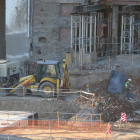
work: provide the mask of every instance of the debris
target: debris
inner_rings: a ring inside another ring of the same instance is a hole
[[[91,71],[87,71],[89,72],[87,73],[91,75],[93,73]]]
[[[99,82],[103,82],[102,78],[101,80],[100,78]]]

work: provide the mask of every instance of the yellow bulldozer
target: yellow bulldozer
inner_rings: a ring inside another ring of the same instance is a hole
[[[41,61],[38,61],[37,64],[36,70],[35,74],[24,77],[19,80],[20,81],[9,88],[11,89],[6,91],[6,95],[9,95],[15,92],[19,97],[23,96],[23,90],[27,91],[27,93],[38,93],[43,97],[49,98],[53,97],[54,93],[54,91],[59,90],[60,87],[64,89],[69,89],[69,75],[67,67],[65,60],[63,60],[62,69],[62,73],[61,75],[59,64],[60,66],[59,61],[51,61],[45,60]],[[25,93],[26,95],[26,92]]]

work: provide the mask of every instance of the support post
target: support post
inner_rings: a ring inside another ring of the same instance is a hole
[[[133,18],[131,14],[130,17],[130,32],[129,45],[129,54],[131,54],[132,48],[132,18]]]
[[[54,100],[54,96],[55,92],[53,88],[53,90],[53,98]]]
[[[119,12],[119,6],[117,5],[113,5],[113,13],[112,11],[113,15],[112,18],[113,16],[112,23],[112,38],[114,41],[113,42],[115,43],[112,48],[112,50],[114,50],[116,51],[111,54],[116,55],[117,55],[117,52],[115,52],[119,49],[117,49],[118,45],[117,47],[118,39],[118,29],[119,19],[119,15],[118,10]]]
[[[71,15],[71,49],[73,49],[73,15]]]
[[[78,119],[78,114],[76,114],[76,124]]]
[[[58,128],[59,126],[59,111],[57,111],[57,115],[58,123]]]
[[[93,106],[93,95],[92,97],[92,108]]]
[[[123,19],[124,21],[123,16],[122,14],[122,19],[121,32],[121,55],[123,51],[123,21],[124,23]]]
[[[85,24],[86,26],[86,55],[88,52],[88,19]],[[88,15],[87,18],[89,18]]]
[[[52,140],[51,129],[51,120],[49,121],[50,131],[50,140]]]
[[[111,67],[110,64],[110,50],[109,53],[109,69]]]
[[[120,123],[119,130],[121,127],[121,121],[120,119]]]
[[[92,113],[91,115],[91,127],[92,125]]]
[[[82,57],[81,54],[81,15],[79,15],[80,20],[79,21],[79,64],[80,62]]]
[[[34,125],[34,110],[33,112],[33,127]]]
[[[23,101],[25,101],[25,87],[23,85]]]
[[[134,60],[133,51],[132,53],[132,68],[134,64]]]
[[[74,41],[75,45],[75,65],[77,62],[77,43],[76,45],[77,41],[77,22],[75,22],[75,35],[74,33],[75,37],[74,35],[75,39],[75,43]]]
[[[91,55],[92,47],[92,15],[90,15],[90,53]]]
[[[8,112],[7,124],[7,128],[9,124],[9,122],[8,124],[9,118],[9,114]]]
[[[82,59],[84,55],[83,56],[84,46],[84,16],[82,14]]]
[[[96,15],[94,15],[94,55],[96,53]],[[94,57],[96,56],[92,56]]]
[[[59,79],[57,79],[57,95],[59,95]]]
[[[80,99],[82,102],[82,90],[80,90]]]
[[[102,114],[100,112],[100,126],[102,121],[102,115],[101,117]]]

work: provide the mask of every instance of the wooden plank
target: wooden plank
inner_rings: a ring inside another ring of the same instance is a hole
[[[82,92],[82,93],[90,95],[96,95],[94,93],[90,93],[83,91]]]

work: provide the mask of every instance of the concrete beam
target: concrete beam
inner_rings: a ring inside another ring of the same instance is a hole
[[[122,5],[140,5],[140,1],[136,0],[125,0],[127,1],[123,0],[113,0],[111,1],[101,1],[100,4],[109,4],[113,5],[111,4]]]

